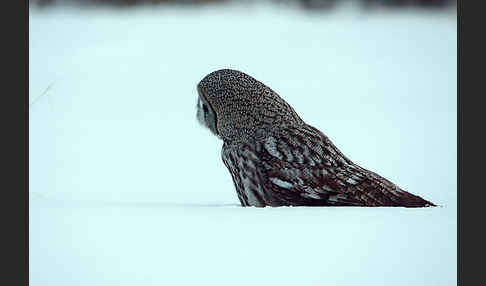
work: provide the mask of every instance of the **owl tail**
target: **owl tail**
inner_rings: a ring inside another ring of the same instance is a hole
[[[392,206],[413,208],[418,207],[429,207],[436,206],[435,204],[418,196],[405,191],[400,188],[386,179],[375,173],[355,165],[354,166],[354,172],[342,171],[338,176],[345,185],[342,189],[344,192],[335,196],[330,195],[330,200],[335,200],[337,204],[343,199],[353,200],[357,202],[362,206],[384,206],[388,207]]]
[[[361,189],[362,190],[360,198],[365,201],[367,205],[376,206],[397,206],[414,208],[419,207],[431,207],[436,206],[435,204],[418,196],[405,191],[394,184],[375,174],[374,178],[371,179],[372,183],[369,182],[364,184]]]

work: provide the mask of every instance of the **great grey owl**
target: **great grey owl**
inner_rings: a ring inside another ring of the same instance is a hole
[[[198,95],[197,112],[198,121],[223,141],[222,159],[231,174],[241,205],[258,207],[273,206],[392,206],[419,207],[434,206],[434,204],[417,196],[407,192],[382,177],[355,164],[342,154],[322,132],[304,122],[289,104],[280,97],[276,92],[247,74],[236,70],[224,69],[210,73],[201,80],[197,86]]]

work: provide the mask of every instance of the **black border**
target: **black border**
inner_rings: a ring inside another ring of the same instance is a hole
[[[463,0],[457,0],[457,285],[464,285],[463,266],[463,201],[463,137],[463,62],[463,13]]]
[[[23,99],[21,96],[15,96],[23,107],[20,120],[19,120],[24,128],[18,128],[17,132],[21,133],[27,139],[22,141],[25,144],[19,144],[20,148],[19,168],[21,171],[21,177],[26,176],[16,182],[21,185],[21,189],[25,189],[25,193],[21,195],[26,203],[20,209],[22,212],[22,221],[21,225],[23,233],[21,236],[20,242],[26,249],[19,255],[20,263],[25,266],[21,271],[21,280],[23,285],[29,285],[29,139],[29,106],[28,102],[29,94],[29,2],[24,0],[25,1],[14,1],[20,4],[21,11],[24,13],[26,21],[22,21],[24,17],[19,17],[21,23],[19,26],[22,32],[18,34],[21,37],[26,37],[20,42],[25,54],[25,62],[21,62],[19,66],[21,73],[22,84],[18,85],[26,95]]]
[[[21,1],[8,1],[4,3],[4,11],[11,16],[2,18],[2,26],[4,38],[2,42],[4,61],[2,79],[3,87],[2,108],[3,125],[2,140],[3,158],[2,187],[3,217],[7,227],[2,232],[4,255],[4,265],[2,273],[1,285],[29,285],[29,242],[28,238],[29,226],[28,222],[29,212],[29,190],[28,178],[29,172],[28,149],[29,115],[28,106],[29,76],[28,72],[29,46],[29,1]]]

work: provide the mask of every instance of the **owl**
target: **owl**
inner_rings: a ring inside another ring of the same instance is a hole
[[[293,206],[387,206],[420,207],[434,206],[433,203],[405,191],[379,175],[359,166],[350,160],[319,130],[304,122],[292,107],[273,90],[247,74],[236,70],[222,69],[208,74],[198,83],[197,120],[223,141],[222,160],[232,176],[237,195],[242,206],[266,207]]]

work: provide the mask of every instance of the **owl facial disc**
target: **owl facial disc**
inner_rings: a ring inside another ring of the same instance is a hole
[[[198,86],[197,91],[198,89],[198,95],[199,93],[197,104],[197,118],[200,123],[201,124],[206,127],[214,134],[217,136],[219,136],[216,125],[217,120],[216,115],[216,114],[211,106],[206,99],[204,95],[204,93],[200,87]]]

